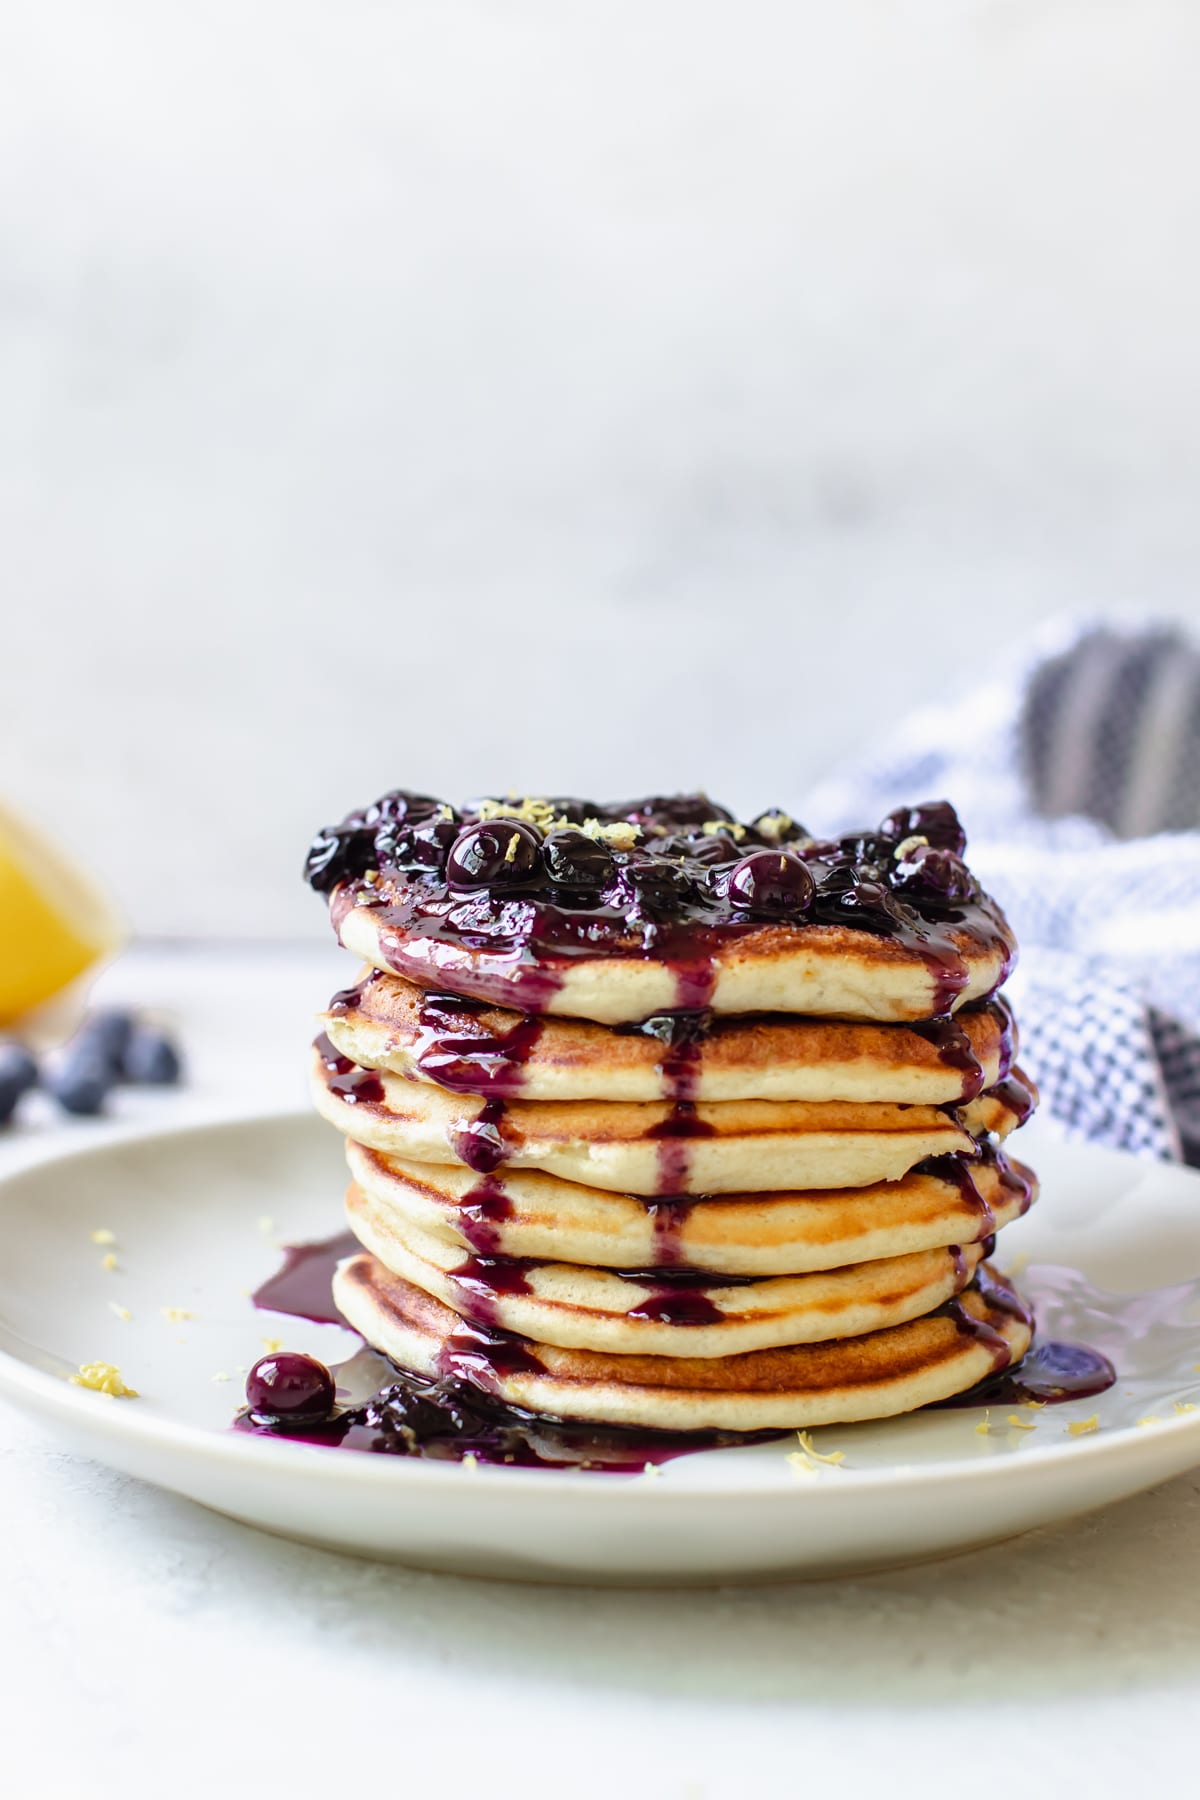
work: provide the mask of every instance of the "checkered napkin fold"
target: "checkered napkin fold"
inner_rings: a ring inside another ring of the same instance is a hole
[[[821,785],[811,798],[811,816],[825,828],[852,828],[885,815],[897,803],[944,796],[953,799],[968,830],[970,865],[1005,908],[1021,943],[1021,964],[1010,985],[1022,1028],[1022,1060],[1040,1084],[1045,1108],[1073,1133],[1122,1149],[1200,1164],[1200,651],[1169,626],[1131,632],[1076,625],[1053,631],[1017,678],[914,713],[863,765]]]

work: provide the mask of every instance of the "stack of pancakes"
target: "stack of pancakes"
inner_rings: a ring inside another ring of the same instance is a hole
[[[601,808],[556,801],[485,802],[461,814],[421,796],[391,795],[316,840],[309,876],[328,895],[341,939],[367,962],[362,979],[330,1004],[313,1054],[316,1106],[347,1137],[349,1223],[362,1251],[340,1265],[333,1290],[342,1313],[370,1344],[419,1377],[465,1380],[503,1402],[538,1414],[654,1429],[750,1431],[892,1415],[963,1392],[1024,1356],[1033,1332],[1029,1310],[985,1261],[996,1232],[1031,1205],[1035,1178],[1000,1147],[1036,1104],[1032,1086],[1015,1066],[1015,1023],[995,991],[1013,961],[1013,941],[1001,914],[968,876],[945,803],[898,813],[874,835],[819,841],[776,813],[743,827],[703,797]],[[586,873],[581,837],[612,862]]]

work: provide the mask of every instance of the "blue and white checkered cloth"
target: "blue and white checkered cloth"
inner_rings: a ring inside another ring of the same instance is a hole
[[[968,831],[970,865],[1007,911],[1021,945],[1021,964],[1010,986],[1021,1026],[1023,1064],[1041,1086],[1044,1106],[1072,1132],[1125,1150],[1200,1163],[1200,652],[1168,627],[1129,633],[1076,625],[1054,633],[1018,679],[916,712],[860,766],[822,784],[810,796],[810,819],[815,829],[849,829],[881,818],[897,804],[944,796],[953,800]]]

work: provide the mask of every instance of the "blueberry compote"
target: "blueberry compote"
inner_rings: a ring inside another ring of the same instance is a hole
[[[766,929],[845,926],[888,938],[925,963],[933,980],[932,1014],[949,1013],[969,979],[964,953],[974,942],[1013,951],[1007,924],[964,863],[965,836],[953,808],[944,800],[896,810],[876,829],[820,841],[781,812],[766,812],[744,826],[703,794],[597,805],[583,800],[479,800],[458,810],[431,797],[394,791],[316,836],[305,867],[310,884],[328,897],[336,926],[357,906],[377,913],[381,954],[397,969],[430,987],[468,951],[473,992],[531,1013],[545,1012],[572,961],[590,956],[655,958],[674,973],[678,1009],[707,1007],[715,986],[715,957],[729,942]]]
[[[441,1460],[584,1469],[631,1474],[689,1453],[778,1439],[787,1433],[667,1432],[579,1424],[534,1414],[501,1402],[486,1391],[487,1383],[501,1373],[530,1363],[521,1338],[465,1322],[444,1347],[441,1374],[435,1380],[405,1372],[367,1348],[327,1373],[336,1393],[331,1409],[288,1415],[266,1410],[258,1386],[234,1424],[239,1431],[331,1447]],[[359,1248],[346,1233],[329,1240],[287,1248],[283,1267],[254,1293],[255,1304],[276,1313],[345,1324],[328,1295],[336,1263]],[[473,1272],[484,1277],[486,1269],[476,1262]],[[297,1356],[296,1363],[313,1364],[315,1359]],[[273,1358],[286,1366],[287,1352]]]

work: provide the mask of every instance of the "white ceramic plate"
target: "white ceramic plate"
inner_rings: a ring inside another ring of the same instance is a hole
[[[85,1453],[264,1529],[335,1548],[447,1570],[535,1580],[670,1583],[835,1574],[950,1554],[1102,1506],[1200,1463],[1200,1367],[1200,1310],[1190,1291],[1174,1297],[1171,1325],[1139,1321],[1113,1390],[1101,1397],[1019,1414],[1029,1430],[1008,1426],[1009,1408],[994,1409],[985,1433],[980,1410],[930,1412],[878,1424],[824,1429],[816,1448],[844,1453],[843,1464],[796,1468],[788,1441],[683,1457],[650,1476],[497,1468],[373,1456],[237,1435],[227,1428],[241,1398],[243,1374],[271,1337],[337,1362],[357,1345],[348,1331],[255,1312],[247,1293],[279,1264],[278,1243],[328,1236],[339,1228],[344,1167],[335,1134],[303,1114],[144,1134],[48,1159],[0,1183],[0,1391]],[[1200,1277],[1200,1177],[1184,1170],[1066,1143],[1036,1122],[1020,1146],[1042,1175],[1042,1204],[1003,1237],[1002,1267],[1026,1257],[1079,1269],[1091,1282],[1123,1294]],[[142,1397],[119,1401],[74,1387],[64,1378],[88,1361],[113,1361]],[[114,1232],[119,1269],[106,1272],[92,1232]],[[1076,1436],[1067,1429],[1095,1416],[1099,1427]]]

